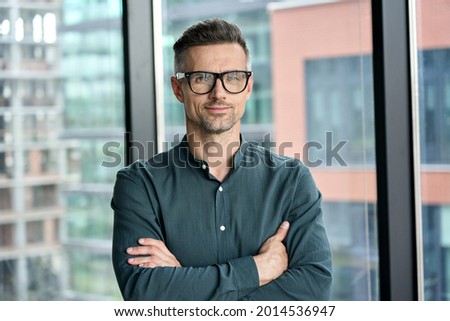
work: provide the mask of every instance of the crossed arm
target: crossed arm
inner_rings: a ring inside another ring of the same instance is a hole
[[[274,235],[266,240],[261,247],[257,255],[253,257],[258,271],[259,285],[262,286],[278,278],[281,274],[285,272],[288,266],[288,257],[285,245],[282,242],[288,233],[289,227],[289,222],[285,221],[280,226]],[[138,240],[139,246],[127,248],[127,253],[134,256],[139,255],[138,257],[128,259],[129,264],[135,266],[148,268],[165,267],[182,267],[177,259],[168,249],[162,241],[150,238],[142,238]]]
[[[280,226],[276,233],[262,244],[257,255],[236,258],[224,263],[199,267],[181,266],[177,259],[166,246],[157,216],[153,214],[152,202],[148,198],[148,186],[144,187],[139,180],[126,173],[119,173],[112,204],[115,214],[113,240],[113,263],[119,285],[124,299],[129,300],[328,300],[331,288],[331,254],[321,217],[320,194],[312,192],[307,194],[303,188],[293,198],[303,200],[292,205],[288,218],[289,226]],[[126,247],[137,242],[140,236],[147,236],[139,240],[138,246]]]

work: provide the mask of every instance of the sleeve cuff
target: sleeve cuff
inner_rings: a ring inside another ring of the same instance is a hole
[[[232,267],[233,271],[235,275],[235,279],[237,283],[236,286],[238,290],[244,290],[255,289],[259,287],[259,277],[256,265],[254,260],[252,256],[244,257],[232,260],[229,262]]]

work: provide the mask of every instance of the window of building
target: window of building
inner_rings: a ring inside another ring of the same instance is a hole
[[[448,67],[450,64],[450,47],[445,48],[418,50],[419,85],[420,123],[422,129],[421,134],[421,159],[423,164],[445,164],[450,165],[450,125],[450,70]]]
[[[307,161],[314,163],[317,160],[325,160],[320,166],[337,166],[345,164],[349,165],[362,165],[375,166],[375,149],[373,104],[373,85],[372,62],[371,56],[345,56],[347,57],[327,58],[308,60],[305,63],[306,99],[307,113],[307,136],[309,142],[317,142],[323,146],[327,146],[327,139],[333,138],[334,142],[341,141],[346,143],[340,150],[341,162],[326,162],[326,148],[310,148]],[[361,126],[360,122],[351,121],[356,119],[364,119],[365,126]]]

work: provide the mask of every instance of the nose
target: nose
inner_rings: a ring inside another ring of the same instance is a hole
[[[217,99],[221,99],[226,96],[226,91],[220,78],[217,78],[213,89],[210,93],[210,96],[213,98]]]

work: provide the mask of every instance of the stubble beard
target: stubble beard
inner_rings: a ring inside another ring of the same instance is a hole
[[[236,116],[234,113],[228,117],[226,118],[228,119],[221,119],[220,120],[221,116],[211,117],[208,118],[204,117],[202,118],[200,123],[200,127],[208,133],[211,134],[220,134],[229,131],[237,122]]]
[[[217,115],[210,115],[204,114],[200,119],[200,126],[206,133],[211,134],[220,134],[228,131],[235,126],[239,119],[235,109],[233,106],[227,105],[230,109],[231,112]],[[204,107],[207,108],[207,106]],[[227,104],[222,104],[225,105]]]

